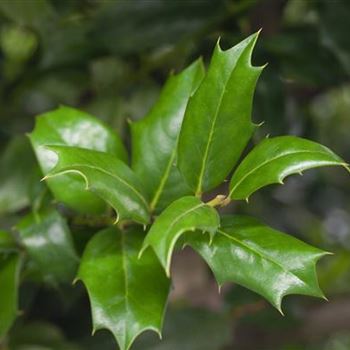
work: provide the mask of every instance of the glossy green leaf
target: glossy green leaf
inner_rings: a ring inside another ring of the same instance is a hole
[[[223,51],[217,43],[207,74],[202,83],[188,104],[179,138],[178,153],[178,163],[180,170],[190,187],[198,194],[209,190],[220,184],[230,172],[253,133],[255,127],[251,120],[252,103],[255,85],[263,68],[251,66],[251,56],[258,34],[257,32],[229,50]]]
[[[127,161],[127,153],[118,136],[111,128],[107,126],[97,119],[84,112],[68,107],[61,107],[53,111],[43,114],[37,118],[35,129],[29,136],[42,170],[45,175],[53,168],[57,161],[57,155],[45,146],[50,145],[72,146],[95,150],[110,153],[124,161]],[[69,174],[58,178],[48,180],[48,185],[57,200],[61,201],[79,212],[95,213],[99,213],[105,209],[105,204],[97,197],[93,194],[84,190],[84,181],[79,177]]]
[[[35,157],[27,139],[24,137],[15,137],[9,142],[1,158],[0,179],[0,214],[3,214],[20,210],[28,206],[30,202],[29,195],[29,191],[31,178],[37,167]]]
[[[281,303],[284,296],[291,294],[298,294],[324,297],[319,287],[317,279],[315,265],[320,258],[328,253],[313,247],[291,236],[273,229],[248,216],[227,216],[222,218],[221,226],[210,245],[200,234],[189,240],[189,244],[204,258],[213,271],[218,282],[221,286],[224,282],[234,282],[252,290],[266,298],[281,312]]]
[[[304,139],[293,136],[282,136],[273,138],[266,138],[251,151],[240,164],[234,173],[230,183],[230,197],[234,199],[247,199],[254,192],[260,188],[273,183],[283,183],[283,179],[287,176],[296,173],[301,174],[303,170],[324,166],[347,166],[343,160],[326,147],[317,143]]]
[[[10,254],[0,254],[0,339],[4,336],[7,331],[16,317],[17,312],[18,286],[19,281],[20,261],[20,256],[15,253]]]
[[[47,210],[34,214],[30,214],[26,216],[20,221],[16,227],[19,233],[19,239],[29,255],[30,261],[34,264],[35,268],[46,282],[53,285],[62,282],[71,282],[74,278],[79,260],[75,250],[70,232],[66,222],[60,214],[55,210]]]
[[[50,149],[54,151],[58,154],[59,160],[55,167],[47,176],[48,179],[59,176],[64,176],[68,173],[72,173],[82,178],[85,182],[85,190],[96,194],[114,208],[118,216],[117,220],[130,219],[143,224],[147,224],[149,220],[149,210],[147,201],[143,193],[142,187],[138,179],[131,169],[123,162],[111,154],[74,147],[56,146],[50,146]]]
[[[219,225],[219,217],[217,211],[212,207],[204,203],[196,197],[188,196],[177,200],[164,210],[160,216],[156,220],[150,229],[146,237],[140,254],[149,246],[153,248],[168,276],[170,276],[170,269],[171,257],[176,243],[180,236],[186,232],[198,230],[209,233],[212,238]],[[206,237],[208,241],[210,240]]]
[[[153,252],[148,250],[139,260],[138,255],[144,234],[142,230],[134,229],[121,233],[117,228],[111,227],[96,234],[88,244],[82,258],[78,276],[84,283],[88,291],[91,304],[94,331],[105,328],[110,330],[116,338],[121,350],[129,349],[136,337],[146,330],[153,330],[160,335],[170,284],[162,268]]]
[[[151,209],[162,209],[174,200],[190,193],[191,191],[184,181],[175,164],[176,160],[176,154],[177,142],[186,106],[191,95],[196,89],[203,78],[204,72],[202,61],[198,60],[180,74],[170,76],[163,89],[158,101],[145,118],[135,123],[131,123],[132,139],[132,167],[139,176],[151,200]]]

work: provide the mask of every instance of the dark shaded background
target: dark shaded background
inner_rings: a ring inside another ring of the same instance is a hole
[[[0,0],[0,145],[2,149],[0,172],[0,221],[2,230],[11,228],[36,196],[36,184],[40,175],[30,148],[23,134],[32,129],[35,115],[64,104],[79,107],[110,123],[128,141],[127,119],[138,119],[145,115],[157,97],[170,70],[180,70],[201,54],[207,63],[219,35],[224,48],[228,48],[258,29],[263,28],[254,56],[254,64],[269,63],[258,84],[254,108],[254,121],[266,121],[252,143],[267,135],[293,134],[324,143],[345,159],[350,161],[350,1],[346,0],[186,0],[108,0]],[[258,192],[249,203],[238,203],[228,210],[253,213],[271,225],[335,254],[324,259],[318,266],[320,282],[330,302],[300,296],[288,297],[284,304],[285,318],[257,295],[237,286],[226,286],[220,296],[211,276],[202,261],[189,250],[178,253],[173,267],[175,288],[167,318],[163,343],[146,334],[136,342],[135,349],[176,350],[209,350],[228,349],[251,350],[349,350],[350,344],[350,184],[348,175],[340,169],[308,171],[303,177],[291,177],[283,187],[274,186]],[[82,287],[61,286],[55,290],[36,283],[24,284],[21,293],[21,306],[25,311],[11,332],[10,349],[115,349],[112,337],[104,330],[91,339],[89,305]]]

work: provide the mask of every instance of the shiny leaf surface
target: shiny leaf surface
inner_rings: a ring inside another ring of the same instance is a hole
[[[219,217],[216,210],[195,197],[188,196],[177,200],[164,210],[160,216],[155,221],[147,235],[144,242],[141,253],[149,246],[153,248],[168,276],[170,275],[170,265],[172,253],[176,242],[181,235],[189,231],[199,230],[204,232],[208,232],[212,237],[219,226]],[[208,237],[204,238],[209,241]]]
[[[170,202],[191,192],[185,183],[176,166],[175,167],[177,142],[186,106],[191,95],[195,91],[202,79],[204,74],[204,68],[201,60],[198,60],[180,74],[171,76],[166,83],[156,104],[145,118],[135,123],[131,124],[132,138],[132,149],[133,153],[132,160],[132,167],[142,180],[143,184],[151,199],[151,209],[159,208],[162,209],[167,206]]]
[[[170,283],[156,257],[152,251],[148,251],[139,260],[138,255],[141,246],[144,233],[140,230],[134,229],[123,233],[112,227],[96,234],[88,244],[83,255],[78,275],[85,285],[89,294],[91,305],[94,331],[105,328],[110,330],[116,338],[121,350],[129,349],[134,340],[138,335],[146,330],[152,330],[160,334]]]
[[[35,268],[46,282],[53,285],[63,282],[71,282],[75,275],[78,263],[78,257],[75,250],[70,232],[66,222],[60,214],[56,210],[50,209],[34,214],[29,214],[20,221],[16,227],[19,233],[19,237],[22,244],[25,248]]]
[[[19,280],[20,260],[20,256],[15,253],[10,254],[0,254],[0,339],[4,336],[7,331],[16,317],[17,313],[18,286]]]
[[[130,219],[143,224],[147,224],[149,220],[149,213],[148,204],[143,193],[142,187],[138,179],[131,169],[124,163],[113,155],[101,152],[74,147],[54,146],[49,148],[58,154],[59,160],[56,166],[47,176],[48,179],[54,177],[72,173],[82,178],[85,182],[85,190],[96,194],[114,208],[118,216],[118,220],[126,219]]]
[[[127,154],[117,134],[110,128],[97,119],[84,112],[68,107],[61,107],[53,111],[43,114],[37,118],[35,129],[30,135],[30,139],[42,170],[45,175],[53,168],[57,161],[57,155],[45,146],[50,145],[73,146],[110,153],[124,161],[127,161]],[[106,205],[93,194],[84,190],[84,181],[79,177],[69,174],[58,178],[48,180],[48,184],[56,199],[63,202],[72,208],[80,212],[94,213],[103,211]]]
[[[273,183],[283,183],[283,179],[287,176],[296,173],[301,174],[302,171],[323,166],[346,166],[345,162],[325,146],[319,144],[311,141],[293,136],[282,136],[273,138],[266,138],[251,151],[240,164],[234,173],[230,183],[230,197],[234,199],[246,199],[254,192],[260,188]]]
[[[254,34],[229,50],[223,51],[217,43],[207,74],[202,83],[190,101],[187,107],[182,128],[180,133],[178,151],[178,163],[180,170],[190,187],[198,194],[209,190],[220,184],[230,172],[253,133],[255,127],[251,120],[252,103],[255,86],[262,69],[251,65],[251,56],[258,34]]]
[[[317,279],[315,265],[318,260],[327,253],[311,246],[293,237],[273,229],[248,216],[228,216],[222,218],[221,228],[217,232],[211,245],[199,234],[198,234],[188,242],[206,261],[213,271],[218,282],[221,286],[224,282],[234,282],[252,290],[263,296],[281,312],[281,303],[284,296],[291,294],[298,294],[324,297],[319,287]]]

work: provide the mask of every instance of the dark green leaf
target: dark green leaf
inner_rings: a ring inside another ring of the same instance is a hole
[[[19,278],[20,262],[20,258],[18,254],[0,254],[0,339],[4,336],[7,331],[16,317],[17,311],[18,288]]]
[[[250,152],[238,167],[234,173],[230,183],[230,197],[234,199],[247,199],[254,192],[260,188],[273,183],[283,183],[283,179],[287,176],[296,173],[301,174],[303,170],[324,166],[334,166],[334,165],[347,167],[344,161],[326,147],[317,143],[304,139],[293,136],[282,136],[273,138],[266,138]]]
[[[127,232],[119,232],[116,228],[112,227],[97,233],[88,244],[82,258],[78,276],[84,283],[88,291],[91,303],[94,332],[99,329],[105,328],[110,330],[116,338],[121,350],[129,349],[135,338],[145,330],[152,330],[160,334],[169,290],[169,281],[166,277],[162,268],[153,252],[149,251],[143,255],[141,259],[137,258],[142,242],[144,232],[133,229]]]
[[[212,237],[219,225],[219,217],[217,211],[212,207],[204,203],[199,198],[188,196],[177,200],[164,210],[160,216],[156,220],[147,235],[144,242],[141,253],[149,246],[153,248],[168,276],[170,275],[170,266],[172,253],[176,242],[181,235],[189,231],[199,230],[204,232],[208,232]]]
[[[34,263],[35,267],[46,282],[55,285],[61,282],[69,282],[73,280],[78,263],[78,257],[75,250],[70,232],[66,222],[58,212],[54,210],[47,210],[34,214],[30,214],[23,218],[16,227],[18,229],[21,242],[27,251],[32,263]]]
[[[167,312],[167,316],[165,322],[163,334],[163,338],[160,342],[153,334],[146,334],[140,337],[140,340],[135,343],[134,350],[223,350],[224,346],[230,343],[232,328],[231,323],[225,313],[210,312],[208,310],[194,309],[187,307],[179,309],[171,309]]]
[[[201,59],[194,63],[180,74],[171,76],[164,87],[158,101],[147,116],[139,122],[131,124],[133,147],[132,167],[142,180],[143,184],[151,199],[151,209],[162,209],[174,200],[192,192],[184,182],[178,170],[175,165],[177,142],[186,106],[191,95],[197,88],[204,75],[204,70]]]
[[[211,189],[220,184],[230,172],[253,133],[255,127],[251,120],[252,101],[256,82],[262,70],[262,67],[251,67],[251,56],[258,35],[257,32],[229,50],[223,51],[217,43],[207,75],[189,103],[186,110],[184,120],[179,139],[178,156],[178,164],[181,172],[192,189],[198,194]]]
[[[222,218],[222,225],[214,237],[213,242],[209,245],[207,241],[199,234],[191,239],[189,243],[207,262],[213,271],[217,280],[220,285],[228,281],[237,283],[262,295],[268,300],[281,312],[281,302],[283,297],[290,294],[298,294],[324,297],[319,287],[316,274],[315,265],[320,258],[328,253],[313,247],[293,237],[273,229],[259,222],[254,218],[243,216],[228,216]]]
[[[85,181],[85,190],[96,194],[114,208],[118,216],[117,220],[126,219],[130,219],[143,224],[147,224],[149,220],[149,211],[148,204],[143,194],[142,186],[134,173],[127,165],[111,154],[74,147],[54,146],[50,146],[50,149],[55,151],[60,159],[55,167],[47,176],[49,180],[53,177],[60,176],[70,173],[77,175]]]
[[[60,328],[56,325],[40,321],[33,321],[31,320],[14,327],[9,336],[8,343],[8,348],[12,350],[81,350],[83,349],[67,341]]]
[[[31,177],[35,171],[37,166],[33,152],[28,141],[25,137],[16,137],[11,140],[1,158],[0,179],[0,214],[17,211],[24,208],[30,204],[29,192]]]
[[[5,231],[0,230],[0,253],[8,252],[16,250],[16,243],[14,239],[11,234]]]
[[[68,107],[61,107],[56,110],[42,115],[37,118],[35,129],[29,136],[43,172],[45,175],[53,168],[57,161],[57,155],[45,146],[50,145],[73,146],[106,152],[111,154],[119,158],[124,161],[127,161],[127,155],[125,150],[118,135],[110,128],[97,119],[81,111]],[[104,210],[106,204],[93,194],[84,190],[84,181],[79,177],[69,174],[58,178],[49,180],[48,184],[56,199],[65,203],[74,209],[81,212],[95,213]]]

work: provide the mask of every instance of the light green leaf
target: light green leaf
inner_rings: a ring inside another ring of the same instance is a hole
[[[153,248],[168,276],[170,276],[170,266],[172,253],[176,242],[181,235],[189,231],[199,230],[204,232],[208,232],[212,237],[219,226],[219,217],[217,211],[212,207],[204,203],[196,197],[188,196],[177,200],[164,210],[160,216],[156,220],[150,229],[145,239],[140,256],[146,248],[150,246]]]
[[[58,154],[59,160],[56,167],[45,177],[49,179],[53,177],[64,175],[68,173],[72,173],[82,178],[85,182],[85,190],[93,193],[97,195],[113,207],[117,213],[117,220],[130,219],[143,224],[148,224],[150,217],[148,204],[143,193],[142,187],[137,177],[127,165],[111,154],[74,147],[56,146],[50,146],[50,149],[54,151]]]
[[[287,176],[296,173],[301,174],[302,171],[312,168],[324,166],[347,166],[343,160],[326,147],[317,143],[304,139],[293,136],[283,136],[272,138],[266,138],[251,151],[240,164],[234,173],[230,183],[230,197],[233,199],[247,199],[254,192],[260,188],[273,183],[283,183],[283,179]]]
[[[281,312],[281,303],[284,296],[292,294],[298,294],[323,297],[323,294],[319,287],[317,279],[315,265],[320,258],[328,253],[313,247],[293,237],[273,229],[259,222],[255,218],[244,216],[228,216],[222,218],[221,227],[214,237],[213,242],[209,245],[205,239],[199,234],[190,237],[189,243],[206,261],[214,273],[220,286],[225,282],[234,282],[252,290],[263,296]]]
[[[198,60],[178,75],[172,75],[166,83],[157,102],[146,117],[138,122],[131,124],[132,138],[132,167],[142,180],[144,186],[151,200],[151,209],[162,209],[175,200],[191,192],[175,165],[177,142],[186,106],[191,95],[197,88],[204,75],[204,68],[201,60]]]
[[[75,250],[70,232],[66,222],[56,210],[50,209],[34,214],[30,214],[26,216],[18,223],[16,227],[19,233],[19,238],[22,244],[25,248],[35,269],[44,280],[46,282],[53,285],[63,282],[71,282],[74,278],[79,260]]]
[[[78,276],[84,283],[88,291],[91,304],[94,331],[105,328],[110,330],[114,335],[119,345],[122,350],[129,349],[136,337],[146,330],[153,330],[160,335],[170,284],[162,268],[153,252],[147,252],[139,259],[138,254],[143,238],[143,232],[134,228],[127,232],[120,232],[117,228],[111,227],[96,234],[88,244],[82,258]]]
[[[127,153],[118,136],[112,129],[97,119],[84,112],[68,107],[61,107],[53,111],[43,114],[37,118],[35,129],[29,136],[42,170],[45,175],[53,168],[57,161],[57,155],[51,150],[44,146],[48,145],[73,146],[110,153],[124,161],[127,161]],[[101,213],[105,208],[105,203],[93,194],[84,190],[84,181],[79,177],[70,174],[57,178],[48,180],[48,185],[57,200],[66,204],[77,211],[87,213]]]
[[[20,256],[14,252],[10,254],[0,254],[0,339],[4,336],[7,331],[16,317],[17,312],[18,296],[19,270],[20,272]]]
[[[209,190],[220,184],[226,177],[232,169],[255,129],[255,125],[251,121],[252,100],[256,83],[263,68],[251,66],[251,56],[258,34],[257,32],[229,50],[223,51],[217,43],[206,77],[189,102],[186,111],[179,139],[178,152],[178,165],[180,170],[190,187],[198,194]]]
[[[3,214],[20,210],[26,207],[30,204],[29,191],[31,179],[37,168],[35,157],[28,141],[25,137],[14,137],[8,144],[1,158],[0,179],[0,214]]]

